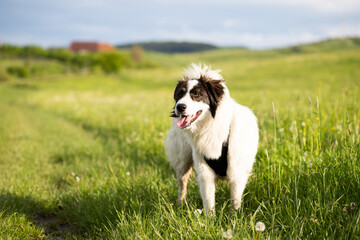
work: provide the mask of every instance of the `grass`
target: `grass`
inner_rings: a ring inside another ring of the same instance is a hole
[[[284,54],[284,50],[258,51],[224,49],[201,53],[166,55],[150,53],[146,57],[163,64],[163,68],[138,70],[130,69],[113,76],[95,75],[73,75],[53,76],[6,82],[0,85],[0,239],[45,239],[49,238],[86,239],[221,239],[226,229],[232,229],[235,239],[360,239],[359,214],[360,198],[359,135],[360,49],[353,49],[301,52]],[[216,196],[216,217],[210,218],[197,214],[196,209],[203,208],[195,176],[189,184],[189,196],[187,206],[176,207],[177,185],[165,157],[163,143],[170,125],[169,114],[173,104],[172,91],[177,79],[181,77],[181,69],[191,62],[202,61],[222,69],[232,96],[240,103],[253,109],[259,120],[260,134],[260,145],[253,173],[246,190],[240,213],[230,215],[229,188],[226,182],[218,182]],[[258,235],[254,228],[257,221],[265,222],[266,230]]]

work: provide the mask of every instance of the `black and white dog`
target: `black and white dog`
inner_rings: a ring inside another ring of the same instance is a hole
[[[187,183],[193,167],[195,167],[204,207],[207,213],[214,211],[215,203],[215,183],[218,178],[227,179],[230,185],[231,199],[236,210],[240,208],[242,195],[254,163],[258,145],[258,127],[256,118],[250,109],[238,104],[230,97],[228,89],[225,85],[223,77],[219,74],[220,70],[212,70],[208,66],[200,64],[193,64],[184,71],[184,76],[178,83],[174,92],[175,105],[173,115],[172,125],[165,142],[167,156],[171,166],[175,170],[179,188],[178,200],[180,205],[186,199],[187,191]]]

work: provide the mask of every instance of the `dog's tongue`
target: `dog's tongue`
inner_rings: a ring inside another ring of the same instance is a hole
[[[189,116],[185,116],[182,118],[177,122],[177,126],[180,128],[184,128],[190,124],[192,119],[193,115],[187,115]]]

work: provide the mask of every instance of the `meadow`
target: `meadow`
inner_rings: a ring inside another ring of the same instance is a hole
[[[145,57],[162,67],[145,69],[127,68],[116,74],[62,74],[11,80],[0,84],[0,239],[224,239],[223,232],[229,230],[234,239],[360,239],[360,134],[360,47],[330,47],[319,44],[295,48],[260,51],[241,49],[224,49],[188,54],[172,54],[146,53]],[[171,122],[170,113],[173,106],[173,90],[185,67],[192,62],[208,63],[215,69],[221,69],[232,97],[240,103],[251,108],[257,116],[260,130],[260,144],[252,175],[246,188],[240,213],[231,213],[229,186],[226,182],[218,181],[216,196],[216,217],[210,218],[198,213],[202,203],[194,174],[188,186],[188,202],[185,206],[177,207],[177,181],[167,162],[163,144]],[[254,227],[260,221],[266,224],[265,232],[256,232]]]

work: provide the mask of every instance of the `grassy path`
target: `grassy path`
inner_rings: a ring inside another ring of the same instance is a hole
[[[160,165],[155,162],[142,162],[144,158],[152,158],[158,154],[159,148],[141,140],[148,138],[147,134],[138,135],[134,132],[139,130],[137,125],[118,128],[109,124],[104,125],[85,120],[61,111],[55,112],[29,104],[25,100],[27,96],[32,94],[32,90],[17,90],[8,95],[15,95],[21,92],[21,97],[15,100],[7,95],[7,91],[15,91],[11,87],[3,89],[0,110],[1,120],[0,153],[2,157],[0,164],[0,214],[2,225],[0,229],[0,236],[6,237],[23,238],[29,237],[40,238],[47,236],[54,236],[70,237],[81,236],[87,238],[86,232],[97,232],[98,228],[111,225],[119,217],[117,211],[126,206],[126,212],[129,216],[138,208],[144,209],[144,214],[153,211],[153,200],[159,200],[160,191],[154,191],[150,188],[157,188],[161,175],[157,170],[153,170],[155,163],[158,167],[163,166],[168,181],[171,174],[162,156]],[[151,183],[147,188],[142,187],[145,182]],[[136,177],[128,176],[138,170]],[[121,231],[122,236],[126,236],[126,232]],[[156,175],[157,179],[148,178]],[[174,185],[172,191],[177,191]],[[131,141],[128,136],[132,136]]]
[[[77,166],[82,164],[97,151],[101,151],[103,146],[90,134],[86,132],[82,128],[49,113],[13,102],[2,102],[0,108],[0,115],[3,116],[0,120],[1,131],[0,140],[0,153],[1,157],[0,174],[0,185],[1,189],[0,204],[3,212],[1,216],[6,230],[14,228],[14,236],[20,237],[19,233],[23,227],[25,236],[31,231],[33,236],[43,236],[45,226],[50,229],[53,227],[61,229],[55,226],[49,226],[52,222],[47,222],[46,218],[57,220],[53,217],[57,210],[59,201],[58,196],[63,190],[76,184],[76,176],[68,176]],[[33,225],[33,220],[39,224]]]

